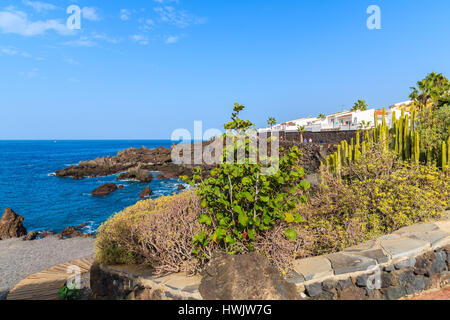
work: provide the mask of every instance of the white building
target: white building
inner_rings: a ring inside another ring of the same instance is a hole
[[[272,127],[261,129],[258,131],[265,132],[273,130],[276,131],[298,131],[298,127],[305,127],[305,130],[310,132],[333,131],[360,130],[359,129],[367,128],[374,128],[375,116],[377,114],[378,123],[382,123],[382,110],[369,109],[364,111],[360,110],[354,111],[346,111],[337,113],[321,118],[303,118],[279,124]],[[392,117],[395,111],[397,120],[400,118],[402,110],[411,105],[411,101],[407,101],[392,106],[386,110],[386,123],[392,128]],[[408,114],[406,110],[404,114]]]

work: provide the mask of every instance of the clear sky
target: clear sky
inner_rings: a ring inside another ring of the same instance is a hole
[[[246,105],[245,117],[262,127],[271,115],[281,122],[321,113],[332,113],[349,107],[358,99],[365,99],[370,107],[382,107],[408,99],[409,87],[433,70],[450,77],[450,0],[258,0],[109,0],[43,0],[39,2],[31,0],[0,1],[0,139],[150,139],[169,138],[175,128],[193,130],[193,120],[203,120],[204,128],[221,128],[229,117],[234,101]],[[76,4],[82,9],[81,30],[67,30],[67,6]],[[381,10],[381,30],[369,30],[366,25],[368,5],[377,4]]]

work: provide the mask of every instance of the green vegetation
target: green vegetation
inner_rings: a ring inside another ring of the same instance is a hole
[[[298,208],[305,220],[301,225],[308,234],[309,243],[305,243],[302,249],[306,251],[305,255],[319,255],[339,251],[345,248],[396,230],[405,226],[440,218],[445,209],[450,205],[450,177],[437,168],[405,162],[399,159],[394,151],[386,150],[385,145],[379,141],[368,145],[364,156],[350,166],[342,166],[339,178],[325,169],[322,170],[322,185],[318,191],[308,195],[308,202]]]
[[[69,288],[66,283],[64,286],[59,289],[58,295],[59,299],[66,300],[77,300],[81,298],[81,293],[80,289],[69,289]]]
[[[410,95],[410,99],[416,102],[417,107],[421,110],[425,109],[429,107],[435,110],[450,104],[450,81],[446,77],[441,74],[437,74],[436,72],[432,72],[424,79],[418,82],[417,83],[417,87],[411,87],[412,91]]]
[[[342,141],[339,151],[327,158],[327,164],[331,171],[339,175],[343,166],[351,165],[360,160],[360,153],[365,156],[370,145],[376,142],[382,143],[386,149],[393,150],[399,159],[410,162],[438,167],[445,171],[448,171],[447,160],[447,153],[449,148],[448,141],[450,137],[450,105],[442,103],[448,100],[449,88],[449,82],[445,77],[432,73],[425,79],[418,83],[419,89],[413,89],[411,96],[415,98],[415,102],[411,108],[411,117],[403,111],[399,120],[394,112],[392,117],[393,121],[392,128],[388,127],[386,123],[386,113],[383,107],[382,123],[378,123],[378,118],[375,114],[375,128],[368,130],[364,130],[364,141],[349,145],[346,141]]]
[[[306,130],[305,126],[299,126],[298,125],[297,130],[299,133],[300,142],[303,142],[304,141],[303,137],[303,133],[307,131]]]
[[[274,117],[270,117],[267,122],[267,123],[271,128],[272,130],[273,128],[273,126],[276,125],[276,119]]]
[[[352,111],[356,111],[361,110],[359,111],[364,111],[368,110],[368,106],[366,102],[363,100],[358,100],[354,105],[351,110]]]
[[[186,180],[194,187],[203,207],[208,211],[200,216],[199,221],[207,226],[208,231],[197,235],[194,241],[197,246],[193,253],[201,256],[202,248],[212,241],[219,245],[228,253],[235,254],[254,250],[254,241],[258,234],[266,231],[272,228],[282,220],[289,224],[301,221],[301,216],[290,213],[296,206],[295,200],[299,198],[299,193],[309,189],[309,182],[302,180],[305,171],[299,165],[301,154],[298,148],[294,147],[278,160],[270,159],[274,161],[279,161],[279,170],[270,175],[263,175],[263,163],[269,159],[261,158],[257,161],[248,156],[253,152],[258,155],[259,149],[253,147],[249,136],[245,136],[252,125],[250,121],[241,120],[238,115],[245,108],[241,105],[235,104],[231,122],[224,125],[228,131],[228,137],[234,144],[225,148],[223,164],[212,171],[208,179],[202,179],[201,169],[197,168],[192,180]],[[225,163],[229,154],[236,155],[241,149],[247,156],[243,163]],[[292,229],[287,229],[285,235],[290,239],[296,239],[296,232]],[[300,200],[305,201],[305,196],[300,196]]]

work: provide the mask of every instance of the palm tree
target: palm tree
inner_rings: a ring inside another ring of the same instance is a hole
[[[434,109],[438,109],[445,105],[449,103],[450,99],[450,81],[444,76],[440,73],[432,72],[426,78],[421,81],[417,82],[417,88],[411,86],[412,92],[410,95],[410,99],[417,103],[420,109],[421,110],[431,105]]]
[[[276,125],[276,119],[274,117],[270,117],[267,122],[268,125],[270,125],[272,131],[274,125]]]
[[[325,119],[326,118],[325,114],[321,113],[320,115],[319,113],[318,119]]]
[[[359,130],[365,131],[371,128],[372,124],[371,126],[371,121],[365,122],[367,121],[362,120],[359,126]]]
[[[355,111],[359,110],[363,111],[367,111],[368,107],[367,103],[363,100],[362,101],[361,99],[356,102],[351,110],[351,111]]]
[[[300,138],[300,142],[303,142],[303,133],[307,131],[306,130],[305,126],[298,126],[297,129],[298,133],[299,131]]]

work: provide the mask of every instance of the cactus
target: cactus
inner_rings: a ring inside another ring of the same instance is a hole
[[[414,143],[414,160],[416,164],[419,164],[420,160],[420,141],[419,134],[416,130],[415,134]]]
[[[398,131],[398,154],[403,160],[403,138],[404,130],[403,128],[404,118],[402,115],[399,122]]]
[[[442,158],[441,160],[443,172],[447,170],[447,150],[446,142],[444,141],[442,141]]]
[[[361,156],[360,145],[358,144],[356,145],[355,146],[355,153],[354,158],[355,162],[359,162],[361,160]]]
[[[356,136],[356,145],[360,145],[360,131],[357,131]]]
[[[339,144],[338,149],[336,156],[337,161],[336,162],[336,170],[338,175],[340,175],[341,171],[341,162],[342,164],[341,158],[342,160],[342,154],[341,147]]]
[[[353,163],[353,148],[354,150],[353,144],[349,146],[348,160],[349,164]]]
[[[450,164],[449,166],[450,158],[450,135],[447,142],[447,170],[450,170]]]
[[[407,160],[409,160],[411,156],[410,147],[411,149],[410,142],[410,134],[409,123],[410,125],[409,117],[407,114],[405,118],[404,132],[403,136],[404,140],[404,148],[403,146],[404,152],[404,158]]]

